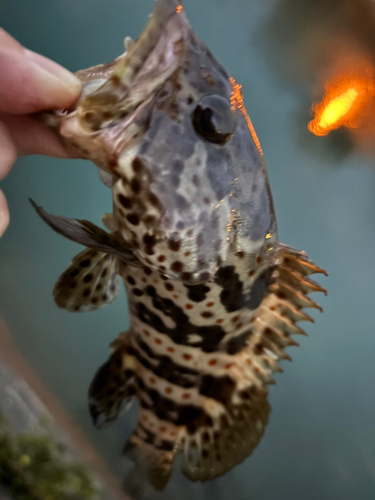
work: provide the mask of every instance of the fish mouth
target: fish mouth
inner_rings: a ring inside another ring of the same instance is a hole
[[[173,0],[157,0],[155,9],[144,31],[135,42],[125,38],[126,52],[110,62],[78,71],[76,74],[82,83],[82,92],[74,106],[67,110],[57,110],[38,114],[38,118],[58,134],[63,142],[78,151],[82,157],[90,160],[103,170],[112,173],[110,165],[112,158],[117,158],[125,146],[132,144],[133,137],[137,135],[139,142],[148,119],[149,111],[152,107],[153,98],[182,62],[185,51],[185,42],[192,30],[185,14],[181,7],[181,1]]]
[[[180,10],[181,4],[176,0],[157,0],[155,9],[144,31],[135,42],[127,43],[127,52],[112,63],[109,70],[110,74],[101,86],[97,77],[97,72],[92,68],[90,81],[86,80],[85,89],[77,105],[76,110],[80,124],[86,131],[95,132],[114,125],[134,111],[140,104],[145,102],[159,89],[178,67],[185,48],[184,38],[190,26],[184,13]],[[88,72],[80,72],[81,79]]]

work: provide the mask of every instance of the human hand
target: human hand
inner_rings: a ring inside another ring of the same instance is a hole
[[[40,111],[50,109],[64,109],[70,107],[79,96],[81,85],[80,81],[71,73],[56,63],[36,53],[27,50],[8,34],[0,28],[0,181],[8,174],[19,155],[38,154],[59,157],[77,157],[77,153],[62,144],[54,133],[31,114]],[[9,224],[9,211],[4,193],[0,189],[0,238]]]

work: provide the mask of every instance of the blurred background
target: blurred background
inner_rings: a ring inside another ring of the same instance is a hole
[[[374,499],[375,490],[375,335],[374,331],[375,165],[374,79],[375,55],[375,2],[368,0],[185,0],[184,5],[194,29],[230,73],[243,85],[245,103],[261,143],[268,168],[282,242],[307,251],[310,258],[330,273],[319,282],[330,291],[328,297],[315,296],[325,312],[313,314],[317,324],[307,326],[308,338],[297,339],[302,347],[288,350],[294,362],[282,364],[286,373],[276,375],[277,385],[270,388],[271,418],[264,438],[251,457],[223,477],[206,484],[191,484],[176,468],[164,493],[145,492],[146,499],[218,499],[259,500]],[[29,196],[51,213],[99,222],[103,213],[111,211],[111,192],[100,183],[96,167],[84,161],[36,157],[20,158],[15,168],[1,186],[8,199],[12,222],[0,244],[0,317],[12,336],[13,342],[49,390],[60,402],[117,478],[123,478],[132,465],[120,455],[123,445],[135,424],[137,407],[109,428],[98,432],[92,425],[87,409],[87,389],[96,370],[109,356],[108,344],[129,325],[125,294],[114,304],[98,312],[73,315],[56,307],[52,298],[53,284],[81,248],[55,234],[38,218],[27,200]],[[155,3],[151,0],[50,0],[0,0],[1,26],[27,47],[53,59],[73,71],[113,59],[122,52],[124,36],[138,37]]]

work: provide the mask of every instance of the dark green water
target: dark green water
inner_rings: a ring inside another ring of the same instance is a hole
[[[308,338],[298,339],[302,347],[289,350],[294,363],[283,363],[285,373],[276,375],[277,385],[270,388],[271,419],[264,438],[252,456],[224,477],[207,484],[192,484],[176,470],[164,494],[151,494],[150,498],[267,500],[372,499],[375,494],[375,332],[374,256],[375,238],[375,180],[374,159],[365,158],[357,151],[348,152],[344,141],[328,154],[329,144],[326,139],[312,138],[304,140],[310,102],[303,99],[306,90],[300,81],[288,86],[272,65],[275,54],[284,57],[280,47],[265,44],[269,19],[279,2],[253,0],[186,0],[185,5],[193,27],[223,64],[243,86],[246,104],[265,153],[278,220],[280,241],[306,251],[315,262],[329,271],[329,277],[319,280],[329,291],[329,297],[315,297],[324,308],[324,314],[313,314],[317,324],[307,326]],[[109,429],[98,431],[93,428],[87,409],[87,389],[95,370],[108,358],[108,343],[129,326],[125,294],[113,305],[98,312],[74,316],[54,306],[51,293],[54,282],[79,250],[78,246],[58,236],[39,220],[27,201],[30,196],[51,213],[99,222],[102,214],[111,211],[111,192],[101,184],[95,166],[83,161],[68,161],[35,156],[21,159],[2,185],[9,202],[12,224],[0,243],[0,313],[13,335],[17,346],[36,370],[51,392],[57,396],[116,474],[120,475],[130,467],[121,458],[120,451],[135,422],[134,410]],[[73,71],[112,59],[121,52],[124,35],[138,37],[153,6],[153,1],[127,0],[0,0],[0,24],[24,45],[61,63]],[[295,117],[306,114],[305,121]]]

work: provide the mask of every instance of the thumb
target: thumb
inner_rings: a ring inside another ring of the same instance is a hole
[[[78,78],[58,64],[34,52],[27,50],[2,29],[0,29],[0,111],[15,114],[26,114],[46,109],[59,108],[66,108],[72,105],[79,95],[81,84]]]

